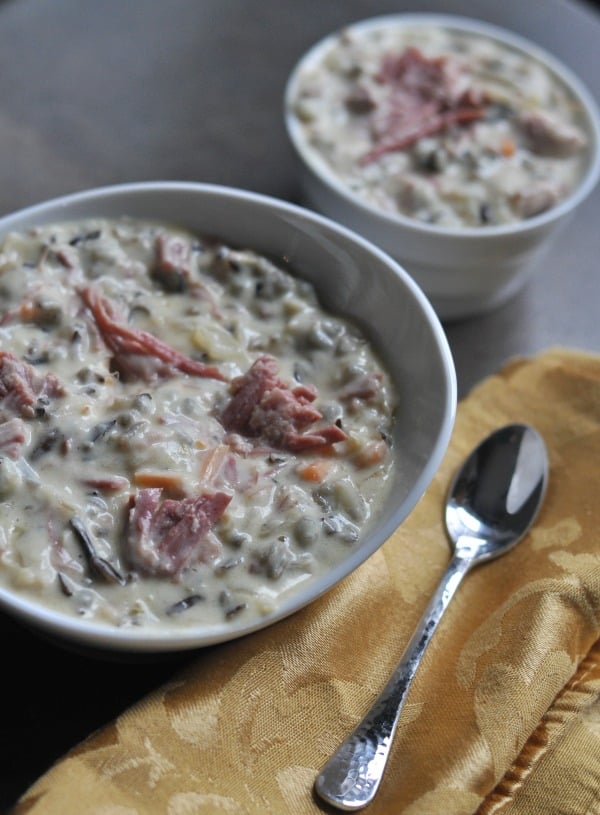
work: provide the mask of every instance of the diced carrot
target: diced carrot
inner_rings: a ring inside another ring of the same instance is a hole
[[[32,300],[24,300],[21,305],[19,309],[19,315],[23,322],[33,322],[35,319],[38,312],[39,308]]]
[[[129,482],[127,478],[119,475],[107,475],[105,476],[98,476],[84,479],[83,483],[87,486],[92,488],[110,492],[116,492],[124,490],[129,487]]]
[[[516,146],[513,140],[509,138],[504,138],[501,143],[500,150],[501,153],[505,158],[509,158],[515,154],[516,150]]]
[[[378,441],[369,441],[357,450],[353,458],[354,463],[360,468],[372,466],[380,463],[386,455],[387,447],[386,443],[382,440]]]
[[[330,469],[331,463],[325,459],[318,459],[305,464],[297,466],[297,473],[303,480],[318,483],[322,482],[326,477]]]
[[[137,487],[142,488],[161,488],[173,494],[180,494],[184,491],[183,486],[182,474],[165,471],[143,470],[138,470],[134,476],[134,482]]]

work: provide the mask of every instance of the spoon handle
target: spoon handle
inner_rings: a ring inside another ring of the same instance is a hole
[[[402,708],[410,686],[425,651],[440,620],[462,579],[472,564],[472,558],[455,555],[442,578],[407,647],[400,662],[381,693],[363,719],[322,769],[315,782],[315,790],[323,800],[337,808],[347,811],[357,810],[367,805],[374,797],[381,781]]]

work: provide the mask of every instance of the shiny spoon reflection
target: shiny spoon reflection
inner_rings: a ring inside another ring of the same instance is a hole
[[[315,783],[316,792],[325,802],[345,811],[358,810],[372,801],[379,787],[403,705],[413,678],[432,635],[465,574],[476,565],[504,554],[524,536],[536,517],[544,496],[548,477],[548,459],[545,445],[539,433],[527,424],[512,424],[501,428],[490,435],[470,454],[450,485],[445,511],[445,524],[455,553],[400,662],[381,694],[362,721],[322,769]]]

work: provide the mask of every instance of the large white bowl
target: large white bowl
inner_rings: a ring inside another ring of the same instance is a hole
[[[521,222],[507,225],[460,228],[441,227],[378,209],[355,194],[338,179],[325,161],[306,140],[302,125],[294,111],[294,103],[301,74],[319,64],[339,38],[341,31],[334,32],[313,46],[300,60],[289,77],[285,92],[284,113],[287,132],[299,161],[304,203],[362,234],[397,259],[414,278],[429,298],[441,319],[456,319],[487,311],[498,306],[519,291],[532,274],[538,270],[576,208],[590,193],[600,177],[600,116],[594,99],[579,79],[564,65],[537,45],[501,28],[461,16],[437,14],[400,14],[377,17],[344,27],[345,32],[359,32],[388,25],[445,27],[480,34],[525,53],[542,64],[571,92],[581,105],[589,140],[584,174],[571,194],[549,210]]]
[[[269,615],[250,625],[227,623],[219,626],[186,628],[182,631],[124,628],[68,617],[35,603],[16,590],[0,587],[0,607],[41,631],[80,646],[131,652],[164,652],[194,648],[237,637],[291,614],[334,586],[380,547],[414,507],[434,475],[448,444],[454,420],[456,400],[456,380],[451,354],[438,319],[423,293],[397,263],[374,246],[344,228],[295,206],[248,192],[201,184],[157,182],[107,187],[49,201],[0,219],[0,240],[9,231],[74,219],[127,216],[168,221],[204,235],[213,235],[234,246],[247,247],[269,255],[290,270],[314,284],[326,308],[357,320],[375,345],[391,375],[400,400],[394,430],[395,475],[390,495],[368,537],[329,573],[306,586]]]

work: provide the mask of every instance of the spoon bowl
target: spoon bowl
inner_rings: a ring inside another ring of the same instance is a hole
[[[364,718],[322,769],[315,782],[315,790],[324,801],[341,810],[350,811],[361,809],[373,800],[381,782],[401,712],[411,684],[424,653],[442,616],[466,573],[474,566],[502,555],[522,539],[536,518],[545,494],[549,468],[545,444],[539,433],[527,424],[511,424],[497,430],[481,442],[469,456],[451,483],[446,501],[445,516],[446,527],[453,549],[453,556],[398,665],[382,692]]]
[[[467,557],[470,553],[479,562],[497,557],[513,547],[522,538],[537,514],[545,493],[548,469],[547,455],[543,440],[534,428],[523,424],[513,424],[501,428],[486,438],[468,457],[450,485],[445,512],[446,527],[456,555]]]

